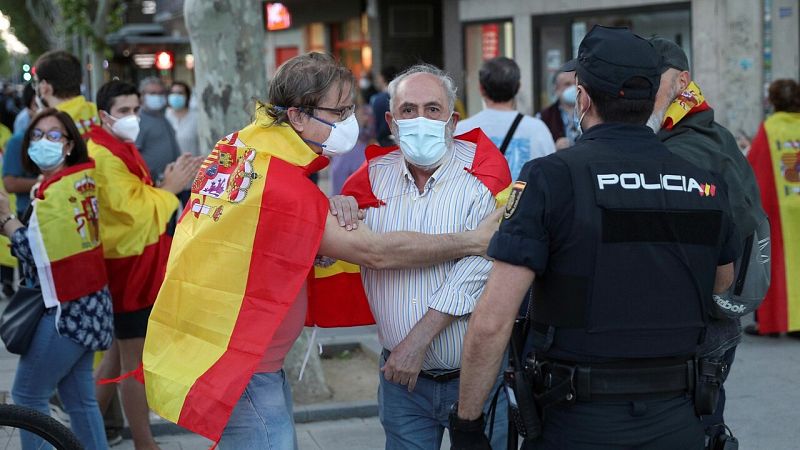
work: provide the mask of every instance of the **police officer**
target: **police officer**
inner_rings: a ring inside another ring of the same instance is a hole
[[[502,223],[487,252],[496,260],[486,288],[470,321],[465,341],[459,401],[451,411],[451,440],[454,449],[489,449],[482,431],[482,406],[497,372],[522,298],[533,279],[533,353],[528,357],[526,374],[541,422],[541,435],[530,429],[527,449],[702,449],[705,433],[695,411],[695,397],[709,390],[695,363],[696,349],[703,339],[714,292],[722,292],[733,282],[733,262],[740,251],[722,180],[671,153],[645,124],[652,111],[660,76],[660,59],[651,44],[625,29],[595,26],[581,43],[575,69],[579,94],[575,110],[584,133],[573,148],[527,163],[514,186]]]

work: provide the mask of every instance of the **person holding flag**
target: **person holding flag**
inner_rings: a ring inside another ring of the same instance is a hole
[[[269,86],[269,104],[258,104],[254,123],[221,139],[202,165],[192,187],[192,195],[176,229],[165,279],[149,321],[143,361],[144,380],[150,406],[161,416],[218,443],[221,449],[264,448],[288,449],[297,447],[293,423],[291,393],[282,368],[283,360],[304,325],[346,326],[373,323],[356,267],[350,264],[326,274],[313,268],[325,256],[376,269],[425,267],[471,255],[483,255],[500,216],[496,214],[466,227],[447,227],[430,234],[402,231],[378,234],[361,225],[348,232],[329,210],[329,201],[308,176],[328,165],[329,159],[350,151],[357,141],[358,127],[353,112],[354,76],[328,54],[310,53],[289,59],[277,71]],[[495,149],[502,171],[496,184],[511,183],[503,157]],[[353,289],[355,303],[335,303],[344,289]],[[319,289],[319,280],[324,280],[329,288]]]
[[[119,81],[110,81],[99,89],[96,96],[102,127],[90,127],[86,135],[89,154],[97,164],[96,178],[99,189],[100,231],[104,246],[104,255],[114,307],[115,335],[116,339],[113,347],[105,354],[98,371],[98,379],[103,380],[131,372],[140,366],[148,317],[162,282],[171,241],[166,232],[168,223],[178,207],[177,193],[183,189],[196,171],[200,160],[186,154],[166,170],[163,182],[158,186],[154,185],[146,165],[134,144],[138,131],[139,98],[135,86]],[[158,448],[149,429],[149,412],[143,386],[134,379],[121,379],[122,406],[129,423],[136,449]],[[107,408],[115,389],[114,384],[98,385],[98,400],[102,408]]]
[[[46,310],[39,323],[29,348],[20,358],[12,390],[14,402],[49,415],[48,400],[56,388],[69,415],[71,428],[86,449],[106,449],[107,445],[102,418],[96,399],[92,369],[94,351],[109,349],[112,341],[113,325],[112,306],[98,225],[97,186],[95,164],[88,156],[86,146],[70,115],[49,107],[36,115],[25,134],[22,146],[22,164],[28,172],[43,175],[43,181],[36,191],[29,223],[27,227],[11,212],[8,195],[0,192],[0,230],[11,239],[12,250],[21,263],[21,275],[28,287],[40,286]],[[41,438],[21,430],[22,449],[40,448],[44,443]]]

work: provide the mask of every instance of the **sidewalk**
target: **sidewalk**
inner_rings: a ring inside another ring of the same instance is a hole
[[[783,337],[779,339],[746,336],[737,351],[736,359],[726,386],[728,393],[726,420],[740,441],[740,448],[750,450],[766,450],[799,448],[800,436],[800,413],[797,408],[800,403],[800,340]],[[335,418],[341,420],[326,420],[297,424],[299,450],[370,450],[384,448],[384,435],[377,417],[353,418],[346,416],[361,407],[361,411],[376,411],[373,403],[326,408],[324,414],[317,412],[315,416],[304,413],[309,420]],[[207,450],[212,443],[198,436],[186,433],[179,427],[161,422],[153,425],[163,450]],[[363,339],[374,339],[370,329],[358,330],[327,330],[319,336],[322,342],[357,341]],[[10,391],[18,358],[0,349],[0,391]],[[133,450],[131,440],[125,440],[122,444],[115,446],[113,450]],[[450,448],[446,434],[443,449]]]

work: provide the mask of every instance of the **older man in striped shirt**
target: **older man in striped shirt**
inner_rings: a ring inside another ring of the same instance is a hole
[[[396,270],[377,270],[361,267],[365,291],[378,327],[380,340],[385,349],[381,361],[382,375],[379,390],[379,413],[386,435],[386,449],[439,449],[444,430],[447,426],[449,408],[457,399],[463,340],[470,315],[485,285],[492,263],[480,256],[470,256],[421,268]],[[459,116],[454,110],[455,90],[453,81],[447,74],[431,65],[416,65],[401,74],[389,84],[390,109],[385,118],[401,148],[393,150],[387,149],[369,159],[368,172],[372,192],[384,204],[366,211],[364,221],[374,232],[412,231],[432,234],[461,232],[474,228],[496,208],[495,194],[469,169],[473,166],[477,148],[476,143],[454,139],[453,135]],[[505,406],[500,404],[494,434],[494,448],[505,448],[506,431]],[[499,152],[487,139],[482,141],[483,151]]]

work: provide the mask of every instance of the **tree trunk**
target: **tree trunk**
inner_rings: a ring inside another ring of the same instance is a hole
[[[66,41],[66,37],[61,14],[61,8],[55,0],[25,0],[25,6],[34,22],[47,43],[49,50],[61,49],[65,48]]]
[[[194,90],[200,103],[198,126],[201,147],[209,151],[218,140],[231,132],[242,128],[251,121],[254,109],[253,97],[264,98],[266,91],[266,77],[262,63],[264,35],[261,13],[257,10],[259,3],[246,0],[186,0],[184,4],[184,14],[195,60],[195,73],[196,81]]]
[[[198,110],[198,127],[201,147],[209,151],[220,138],[247,125],[252,119],[255,105],[252,98],[265,99],[267,91],[264,46],[265,37],[259,3],[246,0],[186,0],[184,4],[184,14],[195,61],[195,91],[200,104]],[[286,359],[287,374],[295,389],[294,395],[299,400],[311,401],[331,397],[321,367],[318,353],[313,350],[305,371],[303,382],[298,384],[297,377],[307,345],[308,332],[306,330]]]
[[[96,92],[105,81],[105,70],[103,66],[104,56],[102,46],[106,36],[108,27],[108,16],[111,6],[109,0],[97,0],[95,15],[92,26],[94,36],[88,48],[91,68],[90,75],[90,92],[93,93],[89,96],[93,99]]]

